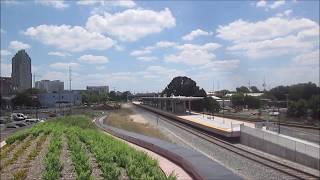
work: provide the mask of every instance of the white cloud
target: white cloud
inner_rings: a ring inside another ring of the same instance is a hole
[[[275,9],[285,4],[285,0],[279,0],[271,1],[267,2],[266,0],[261,0],[256,3],[256,7],[263,8],[265,8],[267,11],[270,7],[270,9]]]
[[[185,72],[176,69],[166,68],[168,67],[156,66],[148,66],[144,71],[138,72],[137,71],[137,75],[140,77],[141,76],[146,79],[159,79],[161,76],[161,78],[170,79],[176,76],[180,76],[185,75]]]
[[[48,65],[52,68],[62,70],[67,70],[69,67],[76,68],[80,66],[78,63],[70,62],[72,63],[58,62],[56,63],[55,63]]]
[[[194,30],[192,31],[188,34],[182,37],[182,39],[186,41],[190,41],[196,38],[196,37],[203,36],[207,36],[212,35],[212,32],[207,32],[200,29],[196,29],[198,30]]]
[[[41,78],[43,79],[54,80],[68,80],[65,78],[69,76],[68,75],[67,72],[62,73],[64,72],[50,71],[46,71]],[[65,87],[66,89],[66,86]]]
[[[63,1],[65,0],[35,0],[35,3],[46,6],[51,7],[58,9],[64,9],[69,7],[70,6]]]
[[[124,51],[125,49],[125,47],[120,45],[115,45],[115,50],[118,51]]]
[[[161,32],[164,28],[170,28],[175,26],[175,19],[172,14],[170,10],[167,8],[163,10],[158,12],[157,11],[141,9],[130,9],[114,14],[106,13],[102,16],[100,15],[94,15],[89,18],[86,24],[86,28],[91,31],[96,32],[113,35],[123,41],[135,41],[148,35]]]
[[[55,56],[64,57],[71,56],[71,54],[64,52],[60,52],[56,51],[54,52],[49,52],[48,55]]]
[[[291,36],[282,37],[269,40],[266,40],[254,42],[246,42],[234,45],[227,48],[227,50],[236,51],[242,51],[246,54],[245,55],[251,58],[261,58],[277,56],[292,54],[296,54],[296,53],[308,51],[314,47],[314,44],[309,42],[310,41],[301,41],[298,37],[290,35]]]
[[[103,56],[86,55],[85,55],[81,56],[79,59],[79,61],[84,62],[91,64],[101,64],[108,63],[109,61],[107,57]]]
[[[285,4],[285,0],[276,0],[278,1],[274,1],[273,4],[270,5],[271,10],[272,9],[275,9]]]
[[[152,51],[157,49],[166,48],[175,47],[177,44],[175,42],[165,41],[160,41],[155,44],[151,46],[148,46],[144,48],[141,50],[135,50],[130,53],[131,56],[139,56],[146,55],[152,53]]]
[[[213,71],[227,72],[238,67],[240,63],[240,60],[234,59],[232,60],[219,60],[213,61],[200,67],[202,69],[211,69],[209,70]]]
[[[56,47],[62,50],[77,52],[88,50],[104,50],[108,49],[116,43],[111,39],[96,32],[90,32],[83,28],[79,26],[75,26],[63,25],[59,26],[51,25],[40,25],[40,26],[28,28],[24,33],[24,34],[33,38],[47,45],[51,45]]]
[[[315,67],[319,67],[319,63],[320,59],[319,54],[319,49],[315,50],[311,52],[308,52],[301,54],[293,59],[294,63],[298,66],[305,65],[310,65]]]
[[[100,0],[80,0],[76,2],[78,3],[76,4],[81,5],[92,5],[107,6],[111,6],[127,8],[132,8],[136,6],[136,3],[134,1],[130,0],[114,0],[110,1]]]
[[[3,49],[2,48],[0,52],[1,56],[8,56],[12,54],[10,51]]]
[[[267,6],[267,2],[265,0],[261,0],[256,3],[256,7],[266,7]]]
[[[283,16],[289,17],[292,13],[293,12],[290,8],[289,10],[287,10],[282,13],[276,13],[278,14],[275,16],[281,17],[285,17]]]
[[[13,0],[1,0],[0,3],[3,3],[9,5],[17,5],[23,3],[21,1]]]
[[[317,48],[317,44],[319,43],[319,24],[309,19],[303,18],[299,19],[293,18],[289,19],[287,18],[273,17],[263,21],[253,22],[247,22],[242,20],[238,20],[225,26],[220,26],[217,30],[218,34],[217,36],[225,40],[230,40],[233,44],[226,49],[233,53],[242,54],[251,58],[262,58],[286,55],[294,55],[308,51],[312,51],[312,49]]]
[[[293,18],[289,19],[277,17],[272,17],[263,21],[253,22],[244,21],[240,19],[233,22],[229,24],[224,26],[220,26],[217,30],[217,37],[227,40],[237,41],[244,41],[263,40],[276,37],[283,36],[296,32],[303,29],[310,28],[318,27],[317,23],[309,19],[304,18],[298,19]]]
[[[2,63],[0,64],[1,66],[1,70],[0,74],[1,72],[0,76],[3,77],[11,77],[11,72],[12,68],[11,64]]]
[[[9,45],[9,48],[14,50],[17,51],[23,49],[29,49],[31,46],[28,44],[18,41],[14,40],[16,41],[11,41]]]
[[[149,62],[153,61],[158,60],[158,58],[154,56],[140,56],[142,57],[138,57],[137,59],[145,62]]]
[[[133,56],[140,56],[148,54],[152,53],[151,52],[150,50],[144,50],[146,49],[142,50],[136,50],[131,52],[130,55]]]
[[[221,47],[221,45],[214,43],[208,43],[203,45],[185,44],[176,47],[176,48],[181,51],[177,54],[172,54],[164,57],[165,61],[169,62],[182,63],[183,63],[191,65],[201,65],[206,64],[212,62],[216,58],[215,54],[212,53],[212,51],[220,47]]]

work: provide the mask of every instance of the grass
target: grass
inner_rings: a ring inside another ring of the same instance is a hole
[[[56,119],[44,123],[40,123],[25,131],[15,134],[8,138],[10,144],[18,143],[22,140],[29,136],[35,137],[42,133],[46,135],[50,133],[52,137],[48,148],[48,152],[44,161],[45,167],[45,171],[42,177],[45,180],[54,180],[60,178],[63,167],[63,163],[60,158],[62,150],[62,136],[66,136],[68,140],[68,145],[71,152],[71,156],[77,175],[77,179],[91,179],[92,168],[87,154],[85,150],[86,148],[92,153],[98,164],[103,174],[103,179],[119,179],[123,171],[131,179],[155,179],[159,180],[166,179],[173,179],[177,178],[173,174],[168,177],[162,172],[157,161],[151,158],[143,152],[135,150],[125,143],[115,139],[112,137],[103,133],[95,127],[90,118],[83,116],[67,116],[69,117],[54,118]],[[21,149],[25,149],[34,138],[32,138],[27,140],[15,154],[12,161],[13,163],[22,152]],[[22,169],[20,169],[13,175],[17,179],[25,177],[26,172]],[[34,150],[29,154],[30,161],[37,156],[38,152]],[[44,142],[44,138],[40,137],[39,143],[35,145],[40,148],[42,143]]]
[[[127,109],[119,109],[121,110],[116,110],[110,113],[107,119],[105,119],[105,123],[111,126],[129,131],[141,134],[147,136],[153,137],[169,142],[171,142],[166,136],[162,134],[162,132],[158,129],[147,123],[139,123],[134,121],[129,117],[134,113]]]

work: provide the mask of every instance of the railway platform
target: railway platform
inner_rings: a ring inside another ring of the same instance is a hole
[[[133,102],[133,104],[134,104],[145,109],[147,109],[153,112],[170,118],[178,121],[201,129],[211,133],[217,134],[224,137],[229,138],[239,138],[240,136],[240,126],[241,124],[245,124],[247,126],[254,127],[253,123],[244,122],[230,119],[229,118],[225,118],[202,114],[192,112],[181,114],[177,114],[146,105],[144,105],[138,102]]]

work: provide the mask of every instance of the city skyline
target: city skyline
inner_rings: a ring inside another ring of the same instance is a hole
[[[88,86],[108,85],[111,89],[141,92],[161,91],[176,76],[187,76],[195,80],[199,86],[211,92],[214,80],[216,89],[219,81],[219,89],[232,89],[249,83],[262,89],[264,78],[268,88],[280,85],[286,85],[311,81],[319,85],[319,1],[267,1],[221,2],[217,1],[209,2],[179,2],[159,1],[155,2],[137,1],[60,1],[56,3],[25,1],[1,1],[1,76],[10,76],[11,60],[18,49],[26,49],[32,60],[32,70],[36,75],[36,80],[46,79],[53,80],[57,79],[66,83],[64,87],[69,87],[68,74],[68,66],[72,66],[72,89],[84,89]]]

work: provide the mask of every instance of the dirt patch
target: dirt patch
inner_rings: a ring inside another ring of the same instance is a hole
[[[146,136],[154,137],[168,142],[171,142],[160,130],[150,124],[139,115],[138,114],[134,114],[130,109],[124,108],[119,110],[111,111],[109,115],[104,121],[105,124],[118,128],[137,133],[142,134]],[[138,118],[135,121],[134,118]],[[145,123],[140,123],[143,121]]]
[[[46,155],[48,151],[48,147],[51,140],[51,136],[48,136],[46,140],[42,146],[40,151],[37,157],[30,163],[30,167],[28,171],[27,178],[25,179],[29,180],[36,179],[41,179],[42,177],[42,175],[45,170],[45,165],[44,163]]]
[[[63,145],[62,152],[60,157],[60,161],[63,162],[63,166],[62,175],[61,179],[64,180],[76,179],[77,175],[76,174],[75,169],[72,163],[71,156],[71,154],[68,146],[66,137],[64,136],[62,136],[62,141]]]

